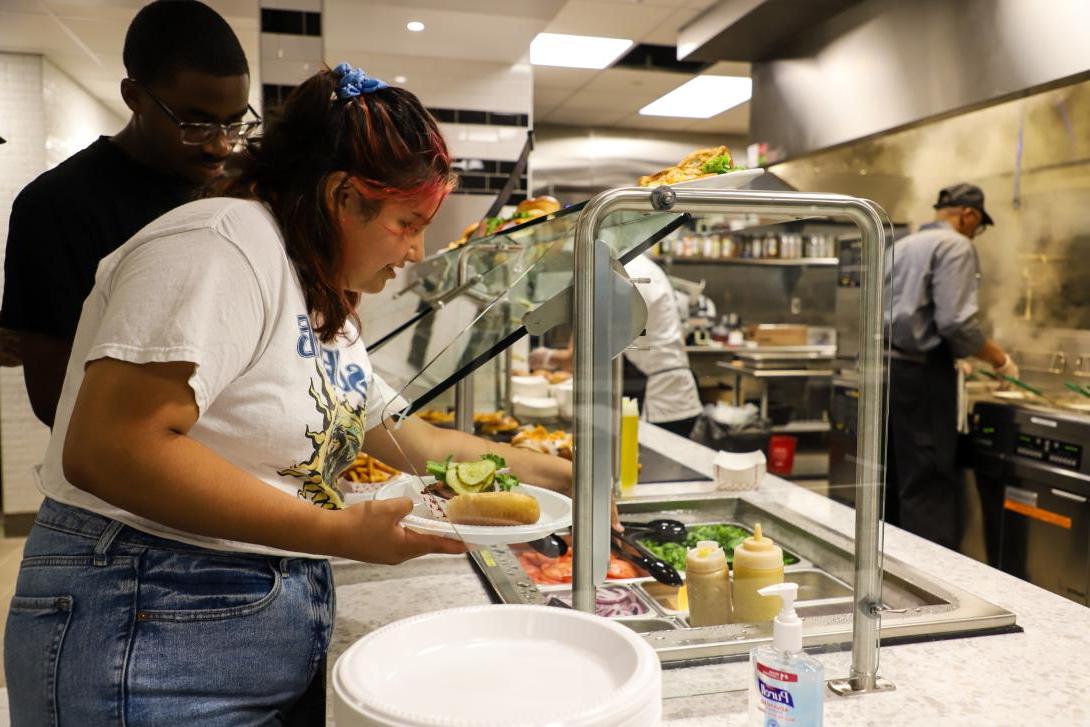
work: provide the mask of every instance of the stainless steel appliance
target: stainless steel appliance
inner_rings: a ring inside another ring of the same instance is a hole
[[[1090,417],[1035,406],[977,402],[970,415],[970,437],[983,513],[986,547],[990,565],[1082,604],[1090,605]]]

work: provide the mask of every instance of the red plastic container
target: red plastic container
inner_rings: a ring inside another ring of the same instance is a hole
[[[785,435],[774,435],[770,437],[769,445],[768,472],[780,475],[790,475],[792,471],[797,441],[796,437]]]

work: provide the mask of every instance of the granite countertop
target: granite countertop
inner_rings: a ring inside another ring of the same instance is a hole
[[[1036,725],[1052,719],[1064,724],[1090,724],[1090,710],[1083,699],[1090,686],[1083,659],[1090,650],[1090,609],[891,526],[885,530],[885,552],[938,580],[950,582],[1015,614],[1022,633],[942,640],[886,647],[880,653],[879,675],[894,681],[896,691],[844,698],[825,692],[825,725]],[[343,650],[363,635],[392,621],[437,609],[489,603],[489,597],[466,558],[459,556],[431,556],[394,567],[336,563],[337,621],[329,659],[330,668]],[[747,693],[738,687],[748,682],[748,663],[742,662],[663,670],[664,724],[689,727],[746,725]],[[759,505],[792,509],[845,534],[854,532],[854,511],[829,499],[770,475],[758,490],[743,495]],[[710,474],[712,451],[654,427],[640,427],[640,443],[665,453],[704,474]],[[850,651],[819,654],[827,679],[847,676],[851,660]]]

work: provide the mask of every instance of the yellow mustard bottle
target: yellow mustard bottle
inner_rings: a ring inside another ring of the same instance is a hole
[[[781,609],[781,599],[777,597],[764,597],[757,592],[761,587],[784,582],[783,557],[782,549],[769,538],[763,536],[760,523],[754,525],[754,534],[735,548],[733,562],[733,622],[738,623],[757,623],[773,620]]]
[[[637,482],[639,465],[638,460],[638,453],[639,449],[638,440],[639,411],[636,399],[626,397],[622,399],[620,427],[620,484],[622,495],[626,496],[631,494]]]
[[[725,554],[721,546],[715,541],[699,541],[695,548],[688,549],[686,561],[686,585],[690,625],[696,627],[718,625],[730,623],[731,617],[731,602],[729,572]]]

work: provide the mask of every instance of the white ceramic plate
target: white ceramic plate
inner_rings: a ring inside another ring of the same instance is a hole
[[[399,621],[372,632],[348,648],[333,668],[335,722],[340,727],[400,725],[407,727],[535,727],[646,726],[658,724],[661,714],[661,669],[655,652],[642,637],[621,624],[570,609],[525,605],[485,605],[437,611]]]
[[[458,539],[474,545],[508,545],[536,540],[554,532],[570,527],[572,522],[572,500],[566,496],[543,488],[522,484],[512,490],[533,496],[537,499],[541,513],[538,522],[532,525],[496,526],[453,525],[447,521],[436,519],[419,497],[419,492],[435,478],[411,479],[387,483],[375,496],[376,500],[408,497],[414,500],[414,510],[401,521],[403,526],[413,531]]]
[[[692,188],[723,189],[737,189],[764,174],[764,168],[748,169],[725,173],[714,176],[668,185],[673,188],[681,187]]]

